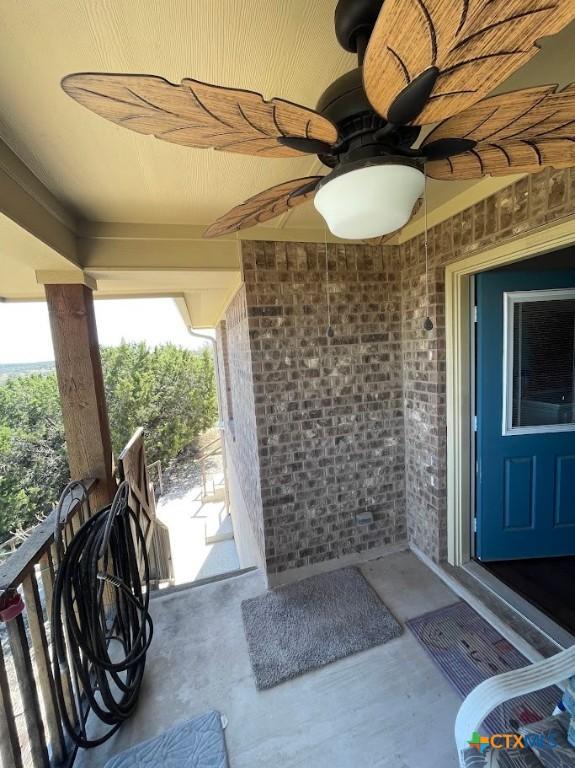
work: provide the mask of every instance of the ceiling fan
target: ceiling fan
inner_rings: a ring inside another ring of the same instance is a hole
[[[225,88],[185,78],[179,86],[155,76],[82,73],[65,76],[61,86],[71,97],[98,114],[126,128],[178,144],[273,158],[317,155],[330,173],[288,181],[259,193],[225,214],[206,230],[205,237],[220,236],[267,221],[311,199],[334,235],[347,239],[369,239],[393,232],[405,226],[424,187],[425,175],[444,180],[475,179],[487,175],[536,172],[547,166],[558,168],[575,165],[575,83],[559,92],[556,86],[539,86],[485,98],[496,86],[537,53],[536,39],[556,33],[575,18],[575,0],[339,0],[335,13],[336,36],[343,48],[358,55],[358,67],[333,82],[320,98],[315,111],[277,98],[267,102],[256,92]],[[422,125],[439,123],[415,149]]]

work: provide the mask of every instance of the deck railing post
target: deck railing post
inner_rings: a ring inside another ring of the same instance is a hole
[[[23,580],[23,592],[26,605],[29,629],[32,646],[34,653],[34,663],[38,688],[42,697],[46,721],[49,731],[53,760],[57,763],[63,760],[65,756],[65,748],[62,725],[60,718],[50,660],[50,656],[44,623],[43,612],[36,576],[34,570]]]
[[[11,691],[1,642],[0,644],[0,753],[1,761],[3,766],[13,766],[16,768],[23,768],[19,738],[15,722]]]
[[[44,727],[32,665],[23,616],[19,615],[6,623],[8,635],[25,718],[27,728],[32,768],[49,768],[49,761]]]

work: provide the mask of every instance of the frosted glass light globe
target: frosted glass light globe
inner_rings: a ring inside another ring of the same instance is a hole
[[[397,164],[379,164],[351,170],[326,181],[318,190],[314,199],[314,205],[325,220],[330,231],[337,237],[345,239],[368,239],[390,233],[401,228],[409,221],[416,201],[423,194],[425,178],[420,170],[412,166]]]

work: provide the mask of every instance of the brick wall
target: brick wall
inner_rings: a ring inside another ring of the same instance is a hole
[[[242,562],[241,565],[263,564],[265,551],[263,517],[260,483],[260,473],[254,401],[254,387],[250,349],[245,286],[241,286],[228,308],[224,322],[217,325],[217,334],[223,417],[226,425],[226,456],[234,476],[237,480],[242,498],[233,500],[235,507],[249,522],[250,536],[244,531],[239,534],[245,539],[249,537],[254,543],[242,542],[241,549],[254,553],[250,556],[251,562]]]
[[[402,268],[403,323],[402,334],[406,456],[406,503],[409,540],[435,560],[444,560],[447,555],[446,428],[446,411],[445,288],[444,273],[446,264],[468,256],[474,251],[527,234],[537,228],[575,213],[575,169],[560,171],[548,170],[521,180],[436,226],[429,232],[430,290],[431,315],[436,326],[430,334],[421,328],[426,315],[425,300],[425,261],[422,235],[403,244],[399,249]]]
[[[231,388],[236,435],[235,460],[243,475],[242,486],[251,509],[251,519],[270,574],[408,540],[435,560],[446,559],[446,540],[445,265],[478,249],[524,235],[548,223],[575,214],[575,171],[549,171],[521,180],[430,230],[429,236],[430,314],[436,327],[425,332],[425,263],[422,234],[398,247],[328,245],[333,339],[326,338],[325,249],[323,244],[243,242],[243,286],[226,314]],[[373,524],[357,525],[357,515],[372,513]]]
[[[315,244],[243,242],[243,278],[248,319],[267,569],[270,574],[406,540],[401,355],[401,287],[397,248],[374,248],[357,245],[328,246],[332,337],[325,336],[328,325],[325,274],[325,245]],[[231,370],[245,362],[246,350],[232,359],[237,338],[232,338],[229,311],[226,317]],[[240,408],[251,409],[247,383],[242,396],[236,391],[232,375],[235,422],[239,417],[236,402],[245,399]],[[360,524],[358,515],[367,514],[373,522]],[[247,435],[239,436],[236,423],[236,441],[252,440]]]

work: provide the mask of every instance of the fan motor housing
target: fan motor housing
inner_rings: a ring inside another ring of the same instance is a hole
[[[389,154],[394,155],[411,147],[420,134],[420,128],[416,126],[390,127],[382,139],[381,134],[388,124],[386,120],[375,112],[366,96],[363,84],[362,67],[357,67],[334,81],[321,96],[315,109],[337,126],[339,135],[339,151],[330,155],[319,155],[320,160],[326,165],[333,168],[345,157],[352,155],[355,160],[358,152],[362,158],[369,155],[378,156]]]
[[[366,96],[363,84],[362,67],[357,67],[334,81],[324,92],[318,101],[316,109],[318,112],[338,126],[349,118],[364,112],[374,112]]]
[[[345,50],[362,55],[376,22],[384,0],[339,0],[335,12],[335,30],[338,41]]]

